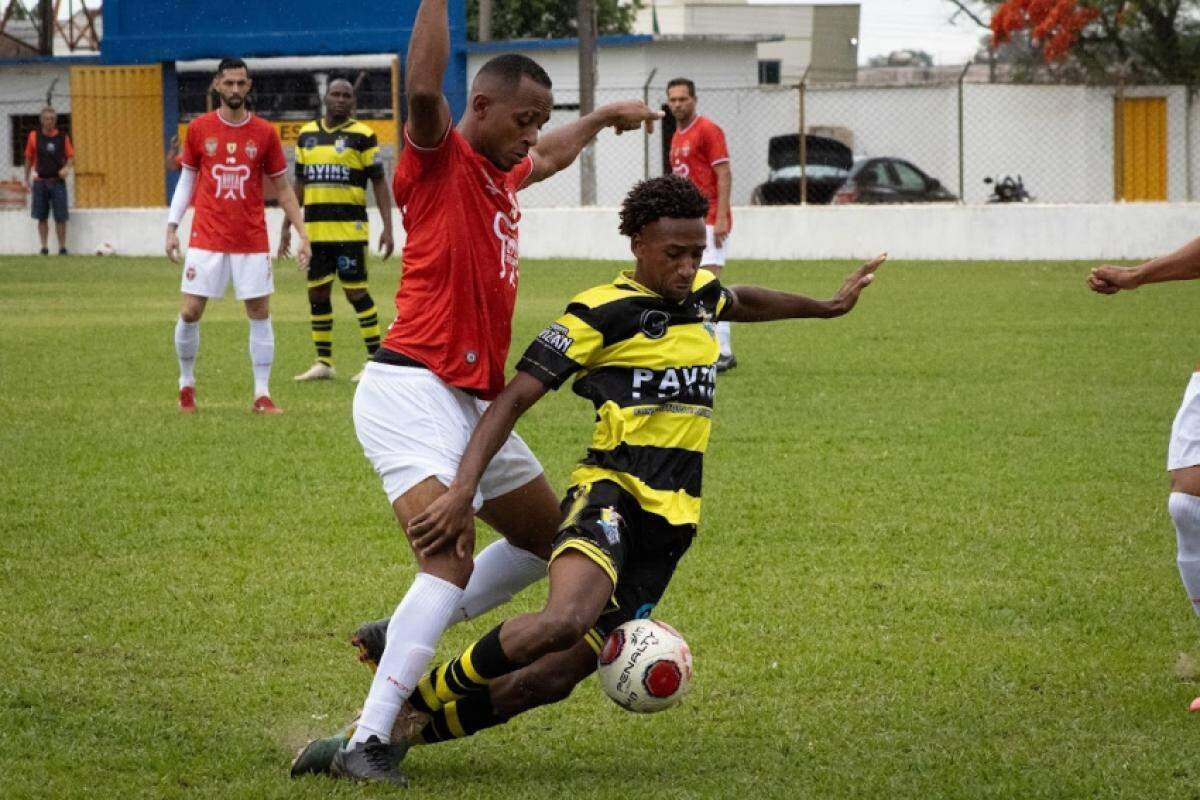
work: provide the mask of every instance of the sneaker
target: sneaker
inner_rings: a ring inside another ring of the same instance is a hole
[[[252,408],[253,412],[266,415],[275,415],[282,414],[283,410],[279,408],[275,405],[270,397],[265,394],[255,399]]]
[[[368,666],[372,672],[376,671],[384,651],[390,618],[383,618],[378,620],[364,624],[352,635],[351,644],[358,649],[358,660]]]
[[[44,247],[40,249],[40,255],[44,256],[49,255],[49,249]]]
[[[60,247],[59,251],[58,252],[59,255],[67,255],[68,253],[67,249],[64,247]]]
[[[362,378],[365,371],[365,367],[361,369],[350,379],[351,383],[356,384],[360,382]]]
[[[736,357],[732,353],[727,356],[721,355],[716,362],[716,371],[719,373],[727,371],[736,367],[738,363]]]
[[[185,386],[180,389],[178,402],[180,411],[185,414],[194,414],[197,410],[195,402],[195,390],[193,386]]]
[[[294,380],[298,382],[302,382],[333,379],[336,373],[333,367],[325,362],[316,361],[309,369],[302,373],[295,376]]]
[[[386,745],[375,736],[370,736],[366,741],[356,744],[349,743],[337,749],[330,764],[330,775],[336,778],[341,778],[364,782],[383,783],[401,787],[408,786],[408,780],[398,767],[410,747],[406,741]]]
[[[348,743],[357,722],[357,718],[333,736],[311,740],[297,753],[290,766],[289,775],[294,778],[310,774],[329,774],[332,761],[337,752]]]

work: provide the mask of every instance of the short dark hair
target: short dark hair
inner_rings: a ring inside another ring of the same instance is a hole
[[[678,86],[686,86],[691,97],[696,97],[696,91],[694,82],[690,79],[679,77],[680,78],[675,78],[668,82],[667,87],[668,92],[672,88]]]
[[[217,68],[216,75],[221,76],[225,71],[235,69],[245,69],[249,77],[249,71],[247,65],[242,59],[234,57],[228,57],[222,59],[219,63]]]
[[[707,215],[709,202],[690,180],[671,174],[645,180],[635,185],[625,198],[620,209],[620,232],[631,238],[639,233],[648,225],[662,218],[683,219],[703,218]]]
[[[523,55],[517,54],[504,54],[495,57],[486,62],[479,70],[476,77],[483,76],[490,76],[500,79],[508,86],[515,88],[520,82],[522,77],[526,76],[547,89],[552,89],[552,81],[544,69],[535,61]]]

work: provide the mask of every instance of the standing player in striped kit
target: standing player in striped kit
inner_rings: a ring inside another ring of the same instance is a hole
[[[378,140],[371,128],[351,117],[355,103],[354,87],[345,79],[334,79],[327,87],[324,118],[308,123],[299,131],[296,148],[295,186],[312,244],[313,256],[308,268],[308,298],[310,303],[312,336],[318,360],[307,370],[294,378],[298,381],[328,380],[335,376],[332,346],[333,313],[330,290],[336,273],[349,303],[354,308],[369,360],[380,346],[380,332],[377,308],[368,290],[366,259],[369,236],[365,187],[369,178],[383,223],[379,246],[385,261],[394,249],[390,198],[382,166],[378,160]],[[291,223],[284,219],[278,255],[282,258],[289,253]],[[351,379],[356,383],[362,372]]]

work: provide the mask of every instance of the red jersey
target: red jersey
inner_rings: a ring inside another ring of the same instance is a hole
[[[690,179],[710,202],[705,224],[715,225],[717,209],[717,180],[714,168],[718,164],[730,162],[723,130],[706,117],[697,115],[687,128],[676,130],[671,140],[670,161],[674,174]]]
[[[397,165],[392,187],[407,235],[404,251],[401,284],[396,296],[396,317],[383,342],[383,347],[417,360],[448,384],[490,400],[502,390],[518,281],[518,225],[521,217],[516,194],[534,167],[529,155],[506,174],[477,152],[452,125],[444,141],[435,148],[425,149],[408,142]]]
[[[199,171],[194,199],[195,215],[191,229],[190,246],[222,253],[269,253],[269,243],[265,224],[263,198],[263,176],[275,177],[287,171],[287,164],[277,131],[271,124],[250,113],[242,123],[234,124],[225,121],[216,110],[192,120],[188,125],[180,161],[183,168]]]

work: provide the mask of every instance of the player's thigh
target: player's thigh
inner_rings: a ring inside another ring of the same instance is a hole
[[[502,495],[485,500],[478,516],[503,536],[511,543],[544,559],[548,559],[561,521],[561,512],[559,502],[544,474],[540,474],[532,480]]]
[[[233,283],[236,298],[243,301],[252,299],[267,298],[274,292],[273,271],[272,261],[269,253],[238,253],[229,255]]]
[[[338,251],[335,244],[324,242],[316,242],[311,245],[312,254],[307,270],[307,285],[311,296],[314,289],[325,287],[326,296],[335,277]]]
[[[570,695],[572,689],[596,670],[597,656],[591,645],[585,641],[580,641],[569,649],[543,656],[528,666],[502,677],[491,684],[490,693],[493,707],[500,716],[509,718],[536,707],[563,700]]]
[[[347,242],[338,245],[335,266],[339,280],[346,291],[359,290],[366,290],[368,283],[366,256],[367,247],[365,242]]]
[[[437,478],[430,477],[423,480],[396,498],[392,503],[394,514],[409,544],[420,571],[453,583],[464,588],[474,567],[471,557],[464,558],[458,557],[454,548],[444,548],[438,552],[427,556],[421,554],[412,544],[408,531],[408,523],[427,508],[437,499],[446,493],[447,489]]]
[[[1167,467],[1171,475],[1171,490],[1200,496],[1200,372],[1195,372],[1191,376],[1179,408],[1173,422],[1168,449]]]
[[[187,250],[182,268],[181,289],[182,294],[205,298],[219,298],[223,296],[230,278],[230,264],[227,254],[192,247]]]

